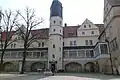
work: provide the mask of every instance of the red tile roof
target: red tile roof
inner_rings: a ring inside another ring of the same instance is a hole
[[[5,41],[6,39],[7,33],[6,32],[2,32],[2,40]],[[7,34],[10,34],[11,38],[12,37],[15,31],[12,31]]]
[[[77,26],[71,26],[63,27],[63,37],[66,38],[77,37],[77,30],[80,26],[81,25]],[[31,32],[32,36],[36,35],[35,38],[40,39],[48,39],[49,37],[49,28],[44,28],[46,29],[42,29],[32,30]],[[102,24],[94,24],[99,27],[99,28],[101,34],[104,29],[104,25]],[[3,40],[5,40],[6,36],[6,32],[3,32],[2,35]],[[14,32],[13,30],[12,35]]]
[[[49,28],[47,28],[45,29],[32,30],[31,32],[32,36],[34,36],[38,39],[48,39],[49,37]]]
[[[63,30],[63,36],[64,38],[73,37],[77,37],[77,29],[81,26],[66,26],[68,27],[64,27]]]

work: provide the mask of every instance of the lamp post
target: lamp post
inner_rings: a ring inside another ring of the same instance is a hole
[[[108,43],[108,53],[109,53],[111,66],[112,74],[114,74],[113,71],[113,64],[112,59],[112,55],[110,51],[110,45],[109,40],[106,39],[105,41]]]

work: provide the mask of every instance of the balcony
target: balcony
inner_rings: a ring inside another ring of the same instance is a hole
[[[108,44],[106,43],[98,43],[94,49],[93,52],[94,50],[95,58],[98,59],[105,58],[109,58],[110,56],[108,53]]]
[[[42,52],[37,51],[39,52],[27,52],[27,55],[26,60],[31,61],[46,61],[48,58],[48,54],[47,56],[48,53],[46,51]],[[23,52],[19,52],[14,51],[10,52],[5,52],[4,59],[5,60],[9,60],[7,61],[12,60],[22,60],[23,57],[22,56]]]

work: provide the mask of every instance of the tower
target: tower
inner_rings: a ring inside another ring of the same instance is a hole
[[[62,10],[62,6],[61,2],[58,1],[60,0],[53,0],[50,10],[50,23],[49,36],[48,51],[48,67],[50,70],[51,66],[54,66],[56,70],[61,70],[62,68],[62,60],[63,62],[62,58],[63,54],[62,56],[63,52],[63,26],[62,28],[63,21]]]

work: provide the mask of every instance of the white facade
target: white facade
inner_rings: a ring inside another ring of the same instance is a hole
[[[98,24],[93,24],[90,20],[86,19],[81,25],[82,26],[67,26],[63,27],[62,24],[63,26],[62,10],[62,6],[59,6],[61,11],[60,10],[60,14],[58,10],[59,9],[55,9],[58,13],[56,14],[58,15],[51,13],[50,19],[50,24],[49,29],[47,29],[41,30],[43,29],[38,30],[39,32],[40,30],[40,37],[42,36],[42,38],[39,38],[29,47],[26,61],[26,66],[28,67],[30,67],[25,70],[32,71],[36,71],[38,68],[51,69],[52,62],[56,62],[55,65],[55,67],[57,71],[60,70],[72,71],[79,72],[84,72],[85,69],[86,71],[87,72],[95,72],[95,68],[91,69],[93,66],[90,65],[96,65],[97,58],[95,57],[103,56],[105,55],[101,55],[102,53],[99,54],[94,51],[94,49],[96,45],[98,42],[98,37],[100,33],[99,30],[100,26],[96,25]],[[21,66],[23,47],[23,41],[19,39],[17,41],[11,44],[5,54],[4,61],[5,61],[4,64],[6,64],[8,62],[15,62],[12,64],[16,64],[15,68],[16,67],[19,69]],[[13,38],[19,37],[19,35],[14,35]],[[53,10],[53,13],[55,7],[52,6],[51,11]],[[62,4],[60,2],[56,2],[60,5]],[[54,0],[54,2],[58,1],[59,0]],[[83,66],[87,66],[87,68],[85,67]],[[5,69],[7,69],[6,66]],[[43,32],[45,31],[46,33]],[[32,32],[31,35],[32,37]],[[37,29],[36,31],[37,33]]]
[[[57,17],[51,17],[50,20],[50,24],[49,37],[48,52],[48,62],[53,61],[57,61],[57,65],[56,66],[57,70],[61,70],[62,68],[62,59],[63,53],[62,55],[63,51],[63,32],[62,21],[63,23],[62,19],[62,17],[61,19],[58,15]],[[48,67],[50,68],[50,64]]]

